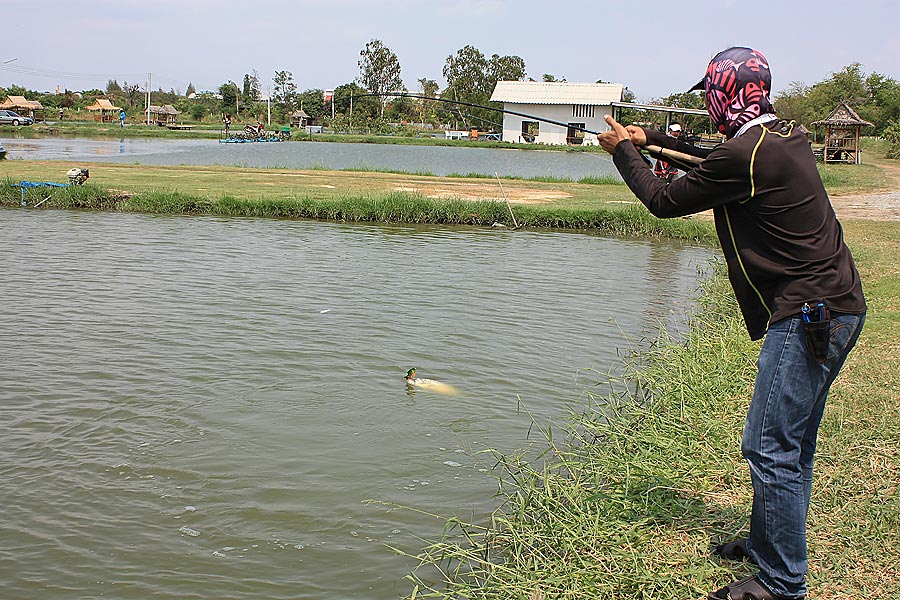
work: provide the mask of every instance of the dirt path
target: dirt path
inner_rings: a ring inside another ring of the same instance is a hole
[[[862,195],[831,195],[831,201],[836,213],[839,218],[896,221],[900,220],[900,165],[893,162],[884,162],[879,165],[888,173],[893,182],[892,191],[873,193]]]

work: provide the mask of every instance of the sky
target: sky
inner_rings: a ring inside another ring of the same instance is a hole
[[[257,0],[249,3],[224,0],[85,0],[46,0],[38,5],[24,3],[3,9],[25,15],[18,26],[5,27],[0,42],[0,87],[19,85],[38,91],[105,89],[108,81],[145,85],[149,75],[151,88],[184,92],[190,82],[198,90],[214,90],[229,80],[242,84],[244,75],[257,71],[263,93],[271,86],[275,71],[290,71],[299,90],[333,88],[358,78],[360,52],[371,39],[378,39],[398,56],[406,88],[419,92],[418,78],[434,79],[443,88],[442,69],[447,58],[468,44],[487,55],[519,55],[525,62],[528,76],[540,81],[545,72],[572,82],[622,82],[642,102],[684,91],[699,80],[713,54],[729,46],[750,46],[762,51],[770,61],[775,95],[795,82],[812,85],[853,63],[860,63],[865,74],[877,72],[900,81],[900,9],[892,0],[744,2],[732,1],[605,1],[561,0],[550,2],[499,0]]]

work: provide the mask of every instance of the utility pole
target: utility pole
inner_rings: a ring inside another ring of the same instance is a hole
[[[267,103],[267,125],[271,126],[271,90],[269,86],[267,86],[267,95],[266,99]]]
[[[152,74],[148,73],[147,91],[146,102],[147,106],[146,111],[146,123],[149,127],[150,123],[150,110],[151,94]]]

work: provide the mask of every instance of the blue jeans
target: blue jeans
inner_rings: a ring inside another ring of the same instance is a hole
[[[771,592],[787,598],[803,598],[806,594],[807,551],[806,540],[806,522],[811,492],[814,454],[818,429],[822,418],[829,389],[858,338],[866,315],[833,314],[830,329],[829,355],[824,363],[818,363],[806,346],[806,336],[802,319],[799,315],[780,320],[769,327],[758,360],[758,373],[743,435],[742,454],[749,464],[754,492],[748,546],[749,553],[760,568],[759,578]]]

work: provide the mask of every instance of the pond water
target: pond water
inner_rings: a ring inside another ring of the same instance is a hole
[[[31,138],[2,137],[0,141],[6,149],[10,160],[61,160],[149,164],[154,165],[215,165],[306,169],[310,168],[390,170],[408,172],[427,172],[438,176],[471,173],[519,177],[553,176],[574,179],[603,176],[620,178],[608,155],[596,152],[573,152],[439,146],[415,146],[384,144],[293,142],[230,144],[216,140],[131,138],[112,139],[47,137]]]
[[[386,547],[390,545],[413,553],[440,534],[443,522],[395,505],[478,520],[495,508],[489,456],[475,453],[489,447],[509,451],[528,444],[529,420],[516,410],[521,401],[541,420],[559,424],[597,378],[587,368],[605,372],[618,364],[617,355],[665,321],[675,324],[696,287],[698,266],[706,265],[708,250],[673,243],[619,240],[584,234],[451,228],[329,224],[313,222],[0,209],[3,240],[0,325],[0,400],[5,428],[0,440],[0,471],[3,475],[0,569],[6,598],[72,598],[389,599],[410,591],[403,577],[414,564]],[[457,387],[456,397],[405,387],[402,377],[414,365],[419,374]]]

